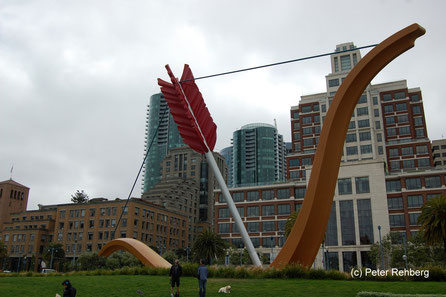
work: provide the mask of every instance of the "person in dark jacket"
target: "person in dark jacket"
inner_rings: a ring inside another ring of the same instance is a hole
[[[176,259],[174,263],[174,265],[172,265],[169,273],[171,285],[171,297],[173,297],[174,296],[173,293],[175,285],[176,285],[177,289],[177,291],[175,295],[176,296],[179,296],[179,294],[180,278],[182,274],[182,268],[180,264],[178,259]]]
[[[208,272],[208,268],[204,265],[204,260],[200,259],[200,265],[198,268],[197,277],[199,284],[199,296],[201,297],[205,297],[206,291],[206,285]]]
[[[69,280],[66,280],[62,282],[63,287],[64,285],[63,297],[75,297],[76,295],[76,290],[71,284]]]

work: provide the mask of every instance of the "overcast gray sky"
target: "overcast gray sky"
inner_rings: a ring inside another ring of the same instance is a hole
[[[426,28],[427,34],[416,41],[416,46],[386,67],[372,83],[406,79],[409,87],[420,87],[423,95],[429,138],[440,139],[445,134],[444,97],[446,38],[446,1],[417,0],[327,1],[232,1],[178,1],[168,0],[146,1],[0,1],[0,180],[8,180],[13,165],[13,179],[31,188],[28,209],[36,209],[38,204],[67,203],[75,190],[83,190],[91,197],[126,198],[143,158],[145,116],[149,97],[158,91],[157,78],[169,79],[163,65],[170,64],[175,74],[180,77],[184,62],[188,63],[196,77],[226,71],[330,52],[340,43],[352,41],[358,46],[378,43],[397,31],[415,22]],[[248,123],[257,122],[273,123],[276,118],[279,131],[286,141],[290,140],[290,107],[299,103],[300,96],[325,91],[325,77],[330,71],[329,57],[204,80],[196,82],[218,127],[217,151],[229,145],[233,131]],[[140,196],[140,181],[133,195]]]

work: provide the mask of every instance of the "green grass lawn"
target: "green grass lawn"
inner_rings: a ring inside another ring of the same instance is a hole
[[[446,294],[446,282],[389,282],[355,281],[318,280],[298,279],[218,279],[212,278],[208,280],[206,296],[242,296],[247,297],[278,296],[282,297],[295,296],[316,296],[320,297],[327,296],[354,296],[361,291],[376,291],[397,293],[426,294]],[[143,296],[170,296],[169,280],[167,276],[131,275],[117,275],[115,276],[70,276],[70,280],[78,292],[77,297],[124,297],[139,296],[135,291],[140,290],[144,292]],[[48,276],[44,277],[0,277],[0,297],[19,297],[54,297],[56,293],[62,294],[62,287],[61,282],[67,277],[59,276]],[[181,282],[181,296],[198,296],[198,283],[196,279],[191,277],[182,277]],[[233,287],[231,295],[216,294],[219,288],[229,284]]]

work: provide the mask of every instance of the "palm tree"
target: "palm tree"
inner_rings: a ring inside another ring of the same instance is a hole
[[[418,223],[421,225],[421,229],[423,232],[423,238],[427,244],[434,245],[443,243],[445,251],[446,253],[446,196],[443,195],[432,198],[426,202],[421,209],[421,214],[418,219]]]
[[[196,258],[206,259],[210,261],[211,264],[212,258],[216,259],[225,255],[226,242],[217,234],[211,229],[206,229],[199,235],[193,245],[192,252]]]
[[[299,212],[299,210],[290,214],[290,215],[286,221],[285,224],[285,232],[284,234],[286,238],[288,237],[291,232],[292,229],[297,219]]]

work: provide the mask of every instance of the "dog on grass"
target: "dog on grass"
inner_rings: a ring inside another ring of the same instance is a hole
[[[229,285],[226,286],[219,289],[218,293],[230,293],[231,289],[231,286]]]

